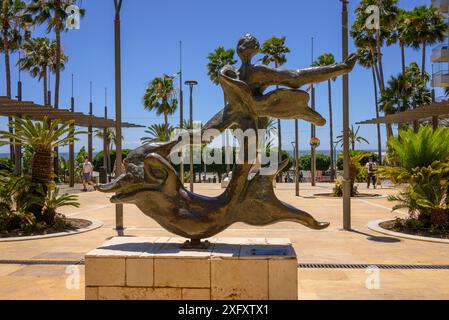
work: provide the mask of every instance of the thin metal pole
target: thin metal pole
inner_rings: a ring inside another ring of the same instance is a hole
[[[193,160],[194,162],[193,149],[193,118],[193,87],[198,84],[198,82],[193,80],[189,80],[191,81],[186,81],[185,84],[189,86],[190,90],[190,130],[191,134],[190,147],[190,191],[193,192],[194,190],[194,167]],[[201,178],[201,174],[200,172],[200,176]]]
[[[343,202],[343,226],[344,230],[351,230],[351,188],[352,184],[350,174],[349,136],[349,76],[344,74],[343,79],[343,148],[344,170],[344,179]],[[348,41],[349,37],[348,30],[348,13],[347,8],[348,0],[341,0],[342,4],[342,49],[343,61],[348,57]]]
[[[69,144],[69,185],[72,189],[73,188],[75,184],[75,175],[74,164],[75,158],[74,145],[74,141],[70,141]],[[74,76],[72,73],[72,87],[71,106],[71,110],[72,114],[75,110],[75,106],[74,89]],[[75,128],[74,124],[71,124],[70,129],[71,134],[74,134]]]
[[[115,54],[115,102],[116,124],[116,166],[115,171],[117,176],[122,175],[122,143],[121,110],[121,46],[120,23],[120,13],[122,2],[122,0],[115,0],[115,18],[114,22]],[[119,236],[123,236],[123,232],[124,228],[123,223],[123,204],[116,204],[116,229]]]
[[[192,138],[190,142],[190,191],[193,192],[193,174],[194,176],[193,167],[193,85],[190,85],[190,130],[192,130]]]
[[[316,186],[316,151],[315,147],[311,146],[311,184],[312,186]],[[313,84],[312,82],[311,95],[312,95],[311,100],[311,107],[314,111],[316,109],[315,94],[315,89]],[[311,41],[311,64],[313,64],[314,60],[314,39],[312,36]],[[315,137],[316,135],[316,126],[313,124],[311,124],[311,139]]]
[[[109,150],[108,138],[107,136],[108,132],[107,128],[103,128],[103,165],[106,175],[108,182],[109,182],[110,166]],[[107,97],[107,88],[105,88],[105,100],[104,113],[104,117],[106,120],[108,116]]]
[[[52,68],[48,67],[48,83],[47,87],[48,87],[47,95],[47,99],[45,103],[47,105],[51,105],[51,101],[52,97],[51,96],[51,69]]]
[[[312,186],[316,186],[316,148],[313,146],[311,146],[311,184]],[[311,106],[314,111],[316,108],[315,88],[312,85],[312,93]],[[314,138],[316,135],[316,126],[312,124],[311,129],[311,138]]]
[[[190,88],[190,128],[192,133],[192,137],[190,147],[190,191],[194,193],[194,176],[193,153],[193,104],[193,86],[191,83]]]
[[[90,161],[94,160],[93,159],[93,145],[92,141],[93,137],[93,130],[92,125],[89,125],[88,130],[88,156]],[[90,96],[89,111],[89,115],[92,116],[93,114],[93,110],[92,91],[92,81],[90,81]]]
[[[183,129],[184,115],[184,109],[183,88],[183,75],[182,54],[182,41],[179,42],[180,48],[180,124],[179,126],[181,130]],[[184,185],[184,169],[183,152],[183,148],[181,148],[180,153],[180,172],[179,170],[180,179]]]
[[[22,147],[20,144],[16,144],[18,145],[15,145],[15,150],[14,154],[15,158],[15,175],[19,177],[22,173]],[[17,97],[18,101],[22,101],[22,83],[20,79],[20,67],[19,70],[19,78],[17,90]],[[20,49],[19,51],[19,60],[20,58]]]
[[[299,161],[299,120],[295,119],[295,167],[295,186],[296,196],[300,196],[299,191],[299,182],[300,184],[299,177],[300,170]]]
[[[432,123],[433,129],[434,131],[438,129],[439,125],[439,117],[437,116],[433,117],[432,118]],[[431,89],[433,90],[431,92],[432,101],[434,104],[436,100],[435,97],[435,89]]]

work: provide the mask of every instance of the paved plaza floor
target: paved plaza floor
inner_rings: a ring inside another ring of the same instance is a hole
[[[352,201],[352,231],[342,231],[342,199],[309,198],[310,194],[328,191],[333,187],[329,184],[320,184],[316,187],[301,183],[301,198],[294,197],[294,184],[279,184],[275,191],[279,198],[309,212],[318,220],[331,222],[331,227],[322,231],[315,231],[294,223],[285,222],[261,228],[240,224],[236,224],[217,236],[224,237],[259,237],[290,238],[298,255],[299,299],[449,299],[449,268],[439,270],[438,266],[449,266],[449,244],[427,242],[403,239],[382,235],[368,229],[367,223],[374,220],[393,218],[402,214],[391,212],[392,204],[386,199],[357,199]],[[71,217],[101,220],[104,224],[102,228],[86,233],[65,237],[19,242],[0,242],[0,299],[84,299],[84,267],[82,263],[84,254],[100,245],[115,235],[115,211],[107,196],[97,192],[79,193],[81,208],[64,208],[62,212]],[[145,216],[133,205],[125,205],[125,236],[174,236],[162,228],[153,220]],[[218,184],[197,184],[194,191],[209,196],[217,195],[223,191]],[[389,194],[396,191],[391,189],[379,189],[376,193]],[[366,265],[381,266],[380,270],[373,267],[366,269]],[[361,185],[362,192],[375,192],[366,190]]]

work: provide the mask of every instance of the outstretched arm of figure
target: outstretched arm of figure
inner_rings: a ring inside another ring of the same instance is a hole
[[[342,63],[319,67],[315,67],[299,70],[288,70],[274,69],[261,65],[254,66],[252,79],[250,80],[251,84],[255,84],[261,86],[280,85],[294,88],[298,88],[306,84],[322,82],[349,73],[353,68],[357,60],[356,55],[352,54]]]

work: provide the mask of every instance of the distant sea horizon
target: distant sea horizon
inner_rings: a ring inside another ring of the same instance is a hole
[[[318,154],[328,155],[330,154],[330,150],[319,150],[319,149],[315,152]],[[68,160],[69,156],[69,152],[61,152],[60,151],[59,156],[67,160]],[[310,150],[300,150],[300,157],[302,156],[309,155],[311,154]],[[0,158],[9,158],[9,152],[5,153],[0,153]],[[377,150],[360,150],[363,151],[377,153]],[[287,150],[292,156],[294,155],[294,151],[292,150]],[[337,154],[341,154],[343,150],[337,150]],[[94,152],[93,154],[94,156],[99,152]],[[383,153],[387,150],[382,150],[382,154]],[[75,155],[79,152],[78,151],[74,153],[76,154]]]

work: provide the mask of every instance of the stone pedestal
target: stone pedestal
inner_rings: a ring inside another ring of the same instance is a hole
[[[183,250],[181,246],[186,239],[173,238],[116,237],[89,253],[85,256],[85,286],[87,300],[120,300],[124,299],[137,300],[298,300],[297,264],[296,254],[289,239],[245,238],[210,238],[211,246],[206,250]]]

